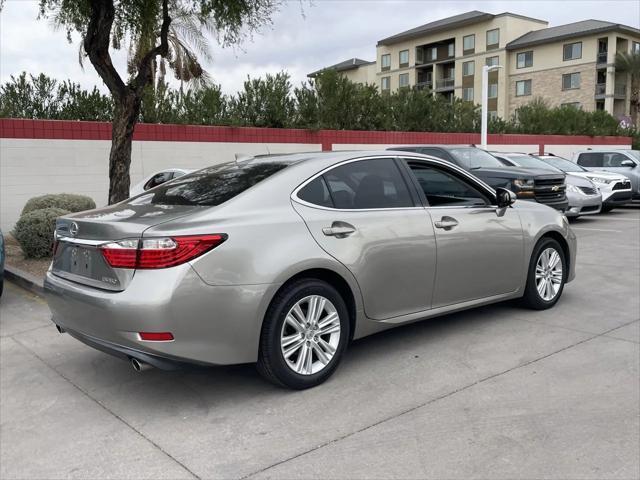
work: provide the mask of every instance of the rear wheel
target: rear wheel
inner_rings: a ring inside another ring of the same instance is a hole
[[[260,373],[268,380],[279,385],[295,389],[304,389],[318,385],[326,380],[337,368],[348,342],[350,326],[347,307],[340,294],[330,285],[324,281],[313,279],[301,279],[285,287],[274,299],[267,312],[261,334],[259,356],[257,366]]]
[[[567,275],[566,259],[563,250],[558,242],[551,238],[544,238],[539,241],[534,250],[531,258],[523,301],[524,305],[530,308],[540,310],[549,308],[555,305],[562,293]]]

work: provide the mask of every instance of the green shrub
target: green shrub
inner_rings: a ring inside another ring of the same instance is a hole
[[[45,258],[51,256],[53,247],[53,238],[56,218],[71,213],[67,210],[56,208],[43,208],[22,215],[18,220],[12,233],[14,237],[20,245],[26,258]]]
[[[27,201],[22,211],[21,215],[24,215],[33,211],[46,208],[56,208],[65,210],[71,212],[79,212],[96,208],[95,202],[88,196],[72,194],[49,194],[41,196],[34,197]]]

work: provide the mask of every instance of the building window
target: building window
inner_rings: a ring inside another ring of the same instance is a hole
[[[430,50],[430,59],[432,60],[436,60],[437,58],[437,47],[432,47]]]
[[[409,66],[409,50],[403,50],[399,52],[399,63],[400,68],[407,67]]]
[[[409,85],[409,73],[399,74],[399,87],[408,87]]]
[[[474,102],[474,90],[473,86],[468,88],[463,88],[462,91],[462,97],[464,101]]]
[[[448,51],[448,57],[454,57],[455,55],[455,45],[454,43],[450,43],[447,45]]]
[[[580,72],[567,74],[562,75],[562,90],[579,89],[580,87]]]
[[[579,59],[582,57],[582,42],[575,42],[577,43],[565,44],[563,47],[563,60],[565,61]]]
[[[498,116],[497,111],[488,111],[488,119],[491,120],[497,120],[498,118]]]
[[[640,54],[640,42],[632,42],[632,53]]]
[[[475,65],[475,61],[466,61],[468,62],[463,62],[462,66],[463,68],[463,76],[470,76],[474,75]]]
[[[498,94],[498,83],[488,84],[488,98],[497,98]]]
[[[530,80],[526,80],[518,81],[516,83],[516,96],[527,96],[531,95],[532,89],[532,80],[528,79]]]
[[[381,57],[381,63],[382,71],[389,70],[390,70],[391,66],[391,55],[389,54],[383,54]]]
[[[381,80],[381,90],[384,91],[389,91],[390,89],[390,77],[382,77]]]
[[[495,56],[491,57],[487,57],[486,60],[486,65],[489,66],[499,65],[499,58],[498,56]]]
[[[517,56],[517,69],[531,67],[533,64],[533,51],[529,51],[527,52],[518,53]]]
[[[475,52],[475,34],[471,34],[473,35],[464,36],[463,39],[463,53],[464,55],[469,54],[471,54]]]
[[[495,49],[499,48],[499,29],[494,29],[486,32],[486,49],[488,50]]]
[[[561,106],[564,107],[574,108],[577,109],[581,109],[581,103],[579,102],[569,102],[567,103],[562,103]]]

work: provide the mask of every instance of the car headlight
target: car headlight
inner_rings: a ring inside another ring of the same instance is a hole
[[[580,194],[583,193],[579,188],[574,185],[568,184],[566,186],[566,191],[569,192],[576,193]]]
[[[534,180],[530,179],[514,179],[512,183],[516,188],[517,190],[524,191],[530,191],[534,189]]]
[[[605,184],[609,184],[615,181],[616,180],[606,179],[608,178],[596,177],[588,176],[587,178],[596,183]]]

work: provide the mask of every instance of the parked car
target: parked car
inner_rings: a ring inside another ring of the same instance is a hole
[[[554,173],[547,170],[526,169],[515,167],[506,167],[496,158],[484,150],[470,146],[415,145],[408,146],[393,147],[389,149],[425,154],[448,161],[470,172],[494,188],[503,187],[515,192],[518,198],[526,200],[537,201],[561,211],[567,209],[568,203],[565,192],[565,175],[559,172]]]
[[[565,179],[568,207],[564,212],[567,217],[576,218],[582,215],[596,214],[600,212],[602,207],[602,195],[594,183],[585,178],[567,173]],[[515,166],[524,168],[547,169],[558,172],[563,171],[555,167],[534,156],[521,153],[490,152],[506,166]]]
[[[4,279],[4,270],[5,254],[6,256],[5,249],[4,239],[1,229],[0,232],[0,297],[3,293]]]
[[[605,171],[623,176],[630,180],[632,195],[632,199],[640,199],[640,151],[636,150],[589,150],[583,151],[575,152],[572,159],[574,162],[590,171]]]
[[[59,329],[96,348],[129,359],[136,370],[150,365],[167,369],[182,363],[213,364],[257,363],[260,373],[275,383],[298,389],[317,385],[333,374],[350,340],[413,321],[507,299],[522,298],[525,305],[537,309],[550,308],[560,299],[565,283],[575,278],[576,238],[563,214],[537,203],[516,201],[513,192],[500,188],[495,190],[464,170],[448,162],[405,152],[336,152],[267,156],[205,168],[113,206],[64,216],[57,221],[55,256],[44,283],[53,321]]]
[[[598,188],[602,196],[602,212],[608,212],[617,206],[623,205],[629,202],[631,198],[631,185],[628,179],[621,175],[599,170],[589,170],[562,157],[553,155],[539,155],[537,158],[569,174],[586,178],[593,182]]]
[[[134,186],[130,188],[130,197],[138,195],[150,189],[167,182],[173,179],[178,178],[195,170],[191,169],[169,168],[152,174],[148,176]]]

